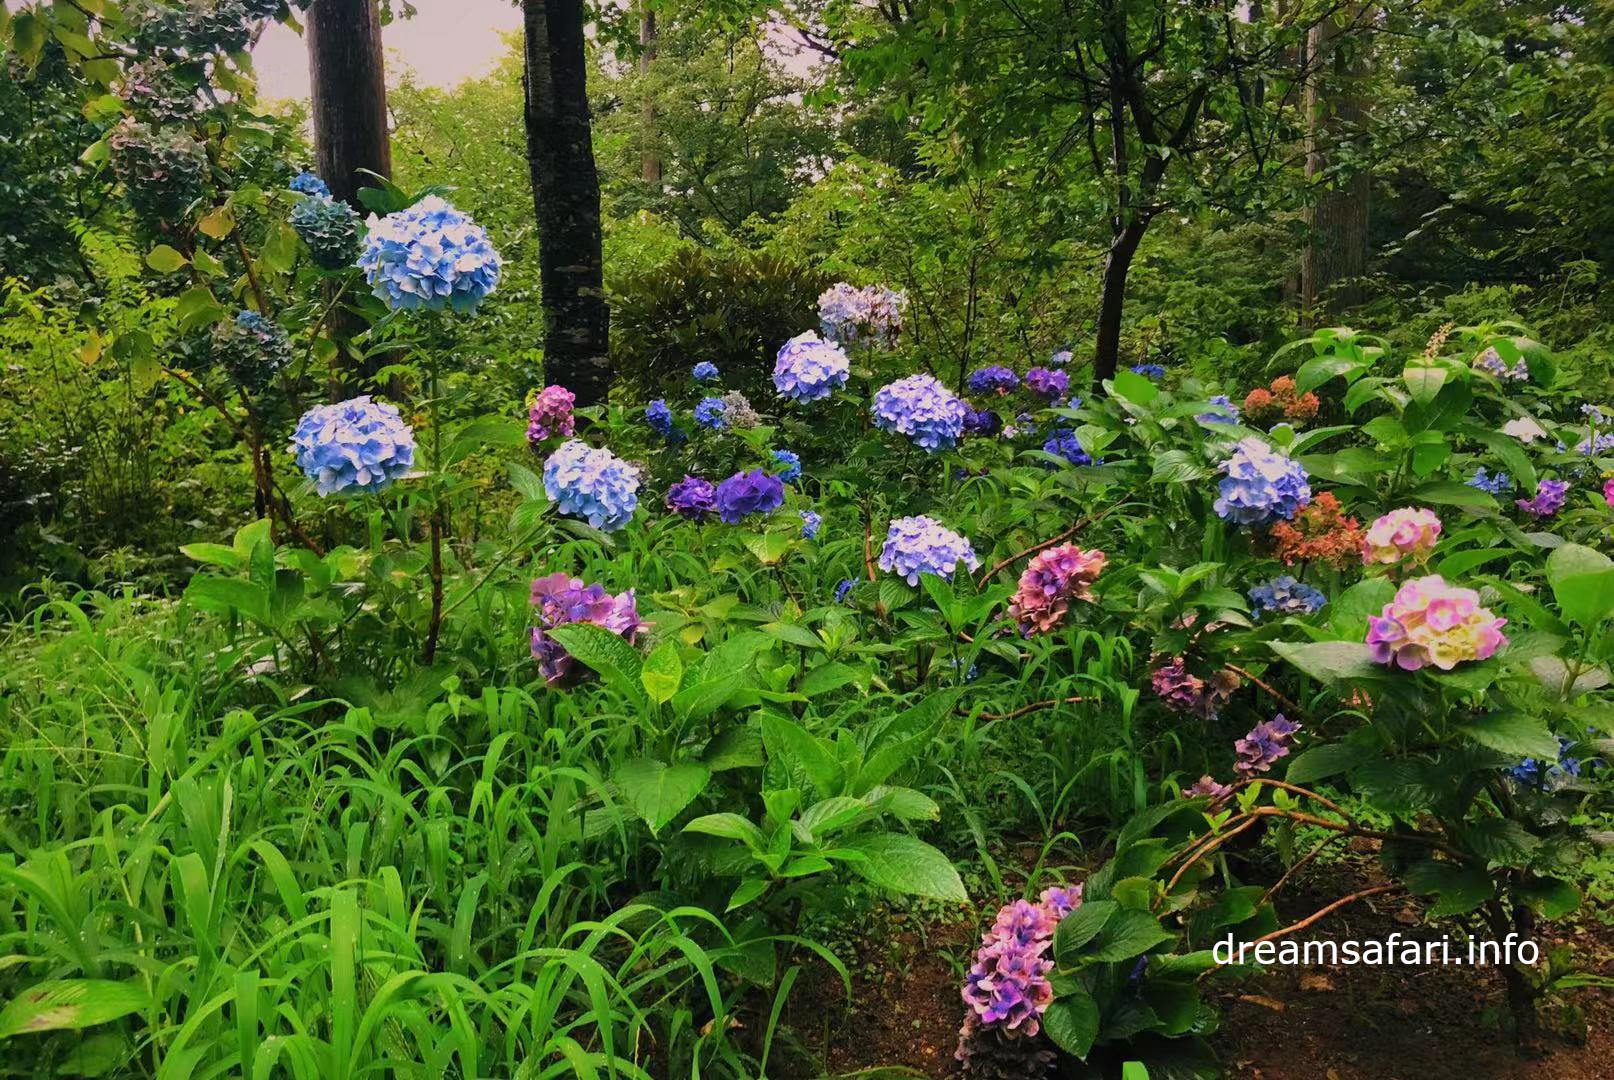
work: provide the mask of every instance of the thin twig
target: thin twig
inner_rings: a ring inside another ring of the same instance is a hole
[[[1367,888],[1345,896],[1325,906],[1304,919],[1258,938],[1247,944],[1238,946],[1241,952],[1248,948],[1252,949],[1260,944],[1306,929],[1335,911],[1359,900],[1399,889],[1399,885],[1393,883]],[[1232,959],[1217,963],[1213,968],[1208,969],[1198,977],[1202,979],[1207,975],[1234,962]]]
[[[1025,549],[1000,561],[980,576],[976,584],[978,589],[983,587],[1001,571],[1021,559],[1033,555],[1062,543],[1115,511],[1131,504],[1121,503],[1110,507],[1105,510],[1082,519],[1066,530],[1053,537]]]
[[[1010,720],[1040,709],[1057,705],[1080,703],[1091,699],[1084,696],[1073,696],[1060,699],[1051,699],[1034,702],[1006,713],[997,714],[993,713],[979,713],[977,719],[992,721]],[[969,710],[961,706],[955,706],[956,711],[961,715],[968,715]]]
[[[1296,703],[1275,689],[1269,684],[1243,668],[1232,664],[1223,664],[1226,669],[1244,678],[1261,689],[1265,691],[1287,709],[1296,713],[1303,714],[1304,710]]]

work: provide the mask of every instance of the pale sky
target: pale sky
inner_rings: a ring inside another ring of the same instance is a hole
[[[394,81],[401,66],[413,69],[424,86],[451,87],[466,79],[486,74],[505,51],[500,34],[521,29],[521,10],[509,0],[414,0],[417,12],[412,18],[395,20],[383,32],[389,83]],[[306,99],[310,91],[306,46],[301,36],[281,23],[270,23],[254,52],[254,65],[264,99]]]

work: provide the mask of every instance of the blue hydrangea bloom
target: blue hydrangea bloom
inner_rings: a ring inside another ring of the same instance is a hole
[[[973,371],[968,377],[967,385],[970,392],[977,395],[992,394],[1006,394],[1016,389],[1021,381],[1014,371],[1002,365],[989,365]]]
[[[891,523],[878,562],[880,569],[900,576],[910,585],[918,585],[919,574],[930,573],[951,581],[958,564],[963,563],[970,571],[978,568],[979,560],[967,539],[925,515],[894,519]]]
[[[1512,479],[1509,474],[1503,471],[1499,471],[1493,474],[1489,474],[1484,466],[1479,466],[1472,477],[1466,481],[1467,485],[1494,495],[1500,495],[1510,492],[1514,486]]]
[[[1164,377],[1165,373],[1164,367],[1156,363],[1141,363],[1131,367],[1132,372],[1153,380],[1157,380]]]
[[[358,263],[375,295],[396,310],[441,310],[446,307],[459,312],[474,312],[479,302],[496,289],[502,261],[483,228],[438,196],[428,196],[409,208],[379,219],[372,215]]]
[[[329,198],[332,194],[327,184],[316,174],[308,170],[303,170],[297,174],[289,184],[290,190],[308,196]]]
[[[723,522],[733,524],[754,513],[770,513],[780,507],[784,500],[784,486],[779,478],[758,469],[747,472],[738,472],[724,480],[717,486],[715,497],[717,510]]]
[[[977,410],[972,408],[967,411],[964,421],[963,430],[965,434],[986,436],[993,435],[1002,430],[1003,424],[1001,416],[994,411],[985,409]]]
[[[1259,618],[1265,612],[1282,615],[1311,615],[1322,609],[1327,604],[1327,598],[1323,593],[1309,585],[1300,582],[1291,575],[1283,575],[1253,587],[1248,592],[1255,617]]]
[[[839,346],[820,340],[816,332],[808,331],[788,341],[778,352],[773,377],[779,395],[798,404],[805,404],[826,398],[847,383],[850,369],[848,357]]]
[[[907,436],[928,453],[955,447],[962,433],[966,417],[970,411],[966,403],[951,393],[937,379],[927,374],[915,374],[882,387],[876,393],[872,408],[874,423],[878,428]]]
[[[811,510],[803,510],[798,512],[802,523],[800,536],[804,539],[814,540],[820,531],[822,520],[821,515]]]
[[[694,418],[697,423],[716,431],[722,430],[725,425],[726,403],[719,397],[705,397],[697,404],[694,410]]]
[[[403,421],[397,407],[363,396],[330,405],[316,406],[303,415],[291,439],[291,450],[297,463],[322,497],[338,493],[379,491],[412,469],[416,444],[411,428]]]
[[[1518,764],[1504,771],[1517,786],[1541,790],[1551,790],[1561,787],[1579,777],[1582,771],[1581,759],[1566,756],[1566,752],[1574,744],[1568,739],[1559,735],[1559,757],[1557,762],[1551,763],[1527,757]]]
[[[847,596],[860,580],[860,578],[845,578],[836,584],[834,592],[834,599],[835,603],[839,604],[844,602]]]
[[[547,498],[556,504],[561,513],[584,519],[593,527],[608,532],[620,530],[629,523],[638,505],[639,476],[637,470],[604,448],[592,448],[580,439],[567,440],[548,458],[543,469],[543,481]]]
[[[772,456],[775,463],[784,467],[782,471],[777,474],[779,479],[786,484],[794,483],[802,474],[802,468],[799,455],[787,449],[779,449],[772,452]]]
[[[670,437],[674,427],[673,415],[665,399],[655,399],[648,403],[644,411],[645,421],[652,429],[664,437]]]
[[[1220,483],[1220,494],[1213,505],[1216,513],[1224,519],[1242,525],[1264,525],[1291,518],[1310,501],[1311,492],[1306,471],[1298,462],[1274,450],[1258,438],[1248,437],[1237,443],[1231,456],[1220,466],[1224,476]]]
[[[1068,428],[1057,428],[1051,437],[1045,441],[1042,448],[1045,452],[1063,457],[1073,465],[1082,466],[1096,464],[1094,460],[1082,447],[1074,432]],[[1052,463],[1044,462],[1047,467],[1054,468]]]
[[[299,201],[289,215],[288,222],[308,248],[316,265],[328,270],[344,269],[352,265],[359,249],[359,216],[347,203],[324,196],[310,196]]]
[[[716,381],[719,377],[719,370],[714,363],[707,361],[696,363],[692,369],[692,378],[698,383],[708,383]]]
[[[1195,419],[1201,423],[1233,424],[1238,422],[1240,415],[1239,409],[1227,395],[1213,395],[1207,400],[1214,408],[1196,415]]]

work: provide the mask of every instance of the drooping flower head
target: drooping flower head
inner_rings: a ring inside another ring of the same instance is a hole
[[[684,479],[670,486],[666,499],[667,508],[687,519],[698,520],[716,512],[716,489],[709,480],[685,474]]]
[[[1019,387],[1020,380],[1013,370],[1001,365],[989,365],[976,370],[968,376],[967,385],[971,394],[1004,396]]]
[[[573,411],[575,396],[570,390],[558,385],[551,385],[544,388],[534,396],[529,411],[528,442],[535,446],[554,436],[571,436],[575,430],[575,417]]]
[[[783,483],[792,484],[801,477],[802,473],[801,461],[799,455],[788,449],[778,449],[773,451],[772,456],[775,464],[782,467],[777,476]]]
[[[777,355],[773,381],[780,396],[801,405],[827,398],[846,385],[850,371],[849,358],[839,346],[821,340],[815,332],[808,331],[786,342]]]
[[[1202,424],[1236,424],[1240,418],[1238,406],[1234,404],[1226,394],[1219,394],[1208,397],[1208,403],[1213,407],[1205,412],[1197,414],[1195,419]]]
[[[1258,724],[1243,738],[1235,742],[1235,772],[1244,780],[1257,775],[1267,773],[1275,762],[1289,754],[1293,744],[1293,737],[1300,729],[1300,725],[1289,721],[1281,713],[1275,715],[1272,720]]]
[[[1419,565],[1427,561],[1437,545],[1443,526],[1438,516],[1431,509],[1407,507],[1394,510],[1376,519],[1369,527],[1363,539],[1362,556],[1364,564],[1392,565],[1404,562]]]
[[[1514,483],[1510,475],[1502,470],[1489,474],[1484,466],[1478,466],[1473,476],[1466,481],[1467,485],[1494,495],[1502,495],[1512,491]]]
[[[1363,533],[1357,519],[1345,515],[1338,500],[1332,493],[1322,492],[1296,514],[1292,521],[1279,521],[1271,527],[1270,535],[1275,543],[1275,552],[1278,558],[1287,565],[1318,560],[1338,569],[1359,561],[1363,540]]]
[[[547,631],[563,625],[588,623],[602,627],[632,643],[640,626],[633,589],[613,597],[599,584],[585,585],[582,580],[559,572],[534,580],[531,589],[531,602],[536,609],[536,624],[531,633],[531,650],[548,685],[559,688],[574,685],[589,673]]]
[[[926,516],[913,516],[895,519],[890,523],[878,562],[880,569],[903,578],[910,585],[918,585],[919,574],[930,573],[951,581],[957,566],[962,562],[971,572],[979,567],[979,560],[967,539]]]
[[[252,310],[241,310],[233,320],[215,324],[212,334],[211,345],[213,358],[225,368],[242,388],[255,392],[265,387],[274,376],[291,362],[291,344],[286,331],[277,323]]]
[[[1069,390],[1069,374],[1065,371],[1039,367],[1034,367],[1028,370],[1024,382],[1029,391],[1051,402],[1065,397]]]
[[[1544,518],[1556,515],[1565,505],[1569,485],[1566,481],[1542,478],[1539,482],[1535,495],[1529,500],[1521,499],[1515,500],[1517,507],[1536,518]]]
[[[307,247],[315,265],[327,270],[338,270],[352,265],[359,252],[359,221],[357,213],[345,202],[325,196],[311,196],[301,200],[292,208],[288,222]]]
[[[495,290],[503,263],[484,229],[440,197],[430,195],[410,207],[378,219],[372,214],[358,263],[375,295],[395,310],[441,310],[447,307],[462,313],[474,312],[479,303]]]
[[[1292,575],[1282,575],[1267,582],[1252,587],[1248,593],[1255,617],[1259,618],[1262,613],[1301,616],[1314,614],[1327,604],[1326,596],[1318,590],[1296,580]]]
[[[394,405],[374,401],[367,395],[328,405],[316,406],[303,415],[291,439],[291,449],[297,464],[314,484],[319,495],[379,491],[412,469],[416,444],[413,433]]]
[[[719,370],[714,363],[707,361],[702,361],[693,366],[691,374],[695,382],[704,384],[714,382],[719,378]]]
[[[1430,665],[1447,672],[1463,661],[1488,659],[1509,640],[1500,630],[1507,622],[1482,606],[1477,591],[1450,585],[1439,575],[1433,575],[1406,581],[1378,616],[1369,616],[1368,642],[1374,661],[1412,671]]]
[[[586,520],[590,526],[608,532],[618,531],[629,523],[638,505],[639,476],[637,470],[604,448],[591,448],[581,440],[573,439],[564,443],[545,461],[543,479],[546,495],[565,514]]]
[[[760,469],[737,472],[717,485],[715,496],[717,510],[722,521],[731,524],[739,522],[749,515],[756,513],[768,514],[779,508],[784,502],[784,487],[780,479]]]
[[[1042,1015],[1055,996],[1048,976],[1055,964],[1048,956],[1060,921],[1082,904],[1082,884],[1046,888],[1037,904],[1020,898],[1002,907],[984,935],[960,992],[968,1010],[957,1055],[967,1075],[1023,1079],[1045,1074],[1053,1056],[1034,1049],[1025,1054],[1016,1047],[1037,1047]]]
[[[877,428],[906,436],[923,449],[931,453],[955,447],[962,433],[969,407],[931,375],[920,373],[890,383],[876,392],[872,408],[874,424]]]
[[[1221,708],[1241,683],[1236,675],[1224,669],[1217,671],[1208,681],[1188,672],[1183,658],[1179,655],[1159,667],[1151,674],[1151,683],[1154,690],[1173,711],[1194,715],[1207,720],[1215,719]]]
[[[800,534],[803,539],[810,540],[816,539],[822,524],[822,516],[813,510],[800,510],[799,515],[802,523]]]
[[[1107,560],[1105,553],[1098,550],[1084,550],[1074,544],[1066,543],[1039,553],[1030,562],[1021,577],[1009,609],[1010,615],[1015,618],[1023,637],[1050,632],[1058,626],[1075,600],[1091,600],[1090,586],[1103,570]]]
[[[724,427],[726,407],[724,401],[718,397],[705,397],[694,408],[694,418],[696,423],[715,431],[721,431]]]
[[[1290,457],[1274,450],[1258,438],[1250,437],[1237,443],[1231,456],[1220,467],[1224,474],[1214,506],[1215,512],[1225,520],[1244,525],[1266,525],[1290,519],[1311,500],[1311,491],[1305,469]]]

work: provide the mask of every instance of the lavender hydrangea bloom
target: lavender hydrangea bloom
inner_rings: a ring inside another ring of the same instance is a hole
[[[804,540],[815,540],[821,528],[822,520],[821,515],[811,510],[803,510],[798,512],[802,523],[800,535]]]
[[[1225,475],[1220,484],[1220,494],[1214,504],[1215,512],[1225,520],[1244,525],[1264,525],[1291,518],[1310,501],[1311,491],[1304,468],[1286,455],[1273,450],[1259,439],[1252,437],[1239,441],[1229,459],[1220,466]]]
[[[645,421],[653,430],[665,438],[670,438],[674,429],[674,423],[672,413],[665,399],[655,399],[648,403],[644,412]]]
[[[304,195],[327,198],[331,197],[331,191],[325,182],[316,174],[308,170],[302,170],[291,181],[288,186],[293,191]]]
[[[1614,432],[1605,431],[1592,434],[1578,443],[1575,448],[1576,452],[1584,456],[1599,456],[1608,454],[1614,447]]]
[[[1052,368],[1061,368],[1067,366],[1073,358],[1073,353],[1071,349],[1067,347],[1063,347],[1054,351],[1047,362],[1047,365]]]
[[[847,344],[866,338],[876,343],[889,345],[902,330],[902,309],[906,302],[905,294],[882,285],[873,285],[860,289],[842,281],[819,296],[820,329],[826,339]]]
[[[696,423],[716,431],[722,430],[724,426],[724,415],[726,411],[726,406],[723,400],[717,397],[705,397],[697,404],[694,410],[694,418]]]
[[[558,572],[532,582],[531,602],[537,609],[537,623],[531,634],[531,650],[546,681],[553,687],[571,686],[589,674],[547,631],[561,625],[588,623],[603,627],[632,643],[640,626],[633,589],[614,597],[598,584],[584,586],[583,581]]]
[[[987,394],[1006,395],[1019,387],[1019,377],[1010,369],[1001,365],[990,365],[976,370],[968,376],[967,385],[971,393],[981,395]]]
[[[708,361],[703,361],[694,365],[691,374],[696,383],[710,383],[716,381],[719,377],[719,370],[715,364]]]
[[[1472,367],[1498,378],[1514,381],[1526,381],[1529,377],[1528,363],[1521,357],[1510,369],[1494,347],[1487,347],[1473,362]]]
[[[1300,725],[1290,722],[1280,712],[1271,720],[1257,725],[1242,739],[1235,741],[1235,770],[1243,779],[1268,772],[1273,764],[1290,753],[1294,734],[1300,730]]]
[[[955,447],[963,431],[965,419],[970,410],[964,402],[949,391],[935,378],[927,374],[915,374],[882,387],[876,393],[872,408],[875,427],[910,437],[916,445],[931,453]]]
[[[1094,460],[1082,447],[1074,432],[1068,428],[1057,428],[1051,437],[1045,441],[1042,448],[1044,452],[1062,457],[1072,465],[1083,466],[1095,464]],[[1052,463],[1044,462],[1045,466],[1052,468],[1057,467]]]
[[[1136,374],[1141,375],[1151,380],[1157,380],[1164,377],[1165,369],[1162,365],[1155,363],[1140,363],[1131,367],[1131,371]]]
[[[828,398],[834,391],[846,386],[850,370],[849,359],[838,345],[820,340],[816,333],[809,331],[789,340],[778,352],[772,379],[779,395],[800,405]]]
[[[1484,466],[1479,466],[1472,477],[1466,481],[1467,485],[1494,495],[1501,495],[1510,492],[1514,487],[1513,481],[1508,473],[1501,471],[1489,475]]]
[[[415,442],[413,433],[395,406],[363,396],[334,404],[315,407],[303,415],[291,439],[291,449],[297,464],[323,497],[338,493],[379,491],[410,471],[414,464]]]
[[[779,481],[790,485],[800,478],[802,474],[801,461],[799,455],[787,449],[778,449],[772,452],[772,458],[777,465],[783,466],[782,471],[777,474]]]
[[[1327,604],[1327,598],[1323,593],[1309,585],[1299,582],[1292,575],[1282,575],[1267,582],[1253,586],[1248,593],[1257,619],[1265,612],[1283,615],[1311,615],[1322,609]]]
[[[446,307],[462,313],[474,312],[478,304],[497,288],[502,262],[484,230],[468,216],[437,196],[428,196],[410,207],[378,219],[373,214],[367,223],[368,231],[358,263],[375,295],[395,310],[441,310]]]
[[[1238,422],[1240,415],[1238,408],[1227,395],[1213,395],[1207,400],[1214,408],[1196,415],[1195,419],[1200,423],[1233,424]]]
[[[327,270],[341,269],[352,265],[359,249],[359,222],[357,213],[347,203],[324,196],[310,196],[299,201],[289,215],[288,222],[307,247],[315,265]]]
[[[1057,400],[1064,397],[1069,391],[1069,377],[1068,372],[1033,366],[1027,373],[1024,383],[1029,391],[1050,401]]]
[[[637,508],[639,476],[634,468],[604,448],[591,448],[582,440],[572,439],[563,444],[545,461],[543,479],[546,494],[562,513],[586,520],[590,526],[608,532],[619,530],[627,525]]]
[[[971,572],[979,567],[979,559],[967,539],[925,515],[894,519],[891,523],[878,562],[880,569],[904,578],[909,585],[918,585],[919,574],[930,573],[951,581],[958,564],[963,563]]]
[[[738,472],[722,481],[716,488],[716,505],[721,520],[726,523],[737,523],[752,513],[770,513],[780,507],[784,500],[784,486],[779,478],[758,469],[747,472]]]
[[[707,480],[686,474],[683,480],[671,485],[666,500],[667,508],[688,519],[698,520],[716,512],[716,488]]]
[[[1539,482],[1535,495],[1529,500],[1522,499],[1514,500],[1520,509],[1537,518],[1551,517],[1559,512],[1565,504],[1569,485],[1565,480],[1543,479]]]

